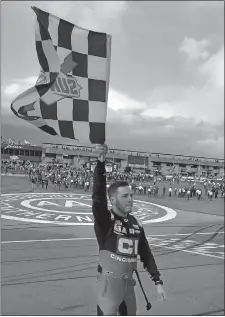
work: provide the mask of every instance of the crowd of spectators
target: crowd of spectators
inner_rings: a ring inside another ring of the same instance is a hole
[[[15,160],[8,159],[4,159],[2,160],[1,161],[1,172],[4,173],[9,173],[13,171],[18,172],[27,172],[31,163],[29,162],[31,161]]]
[[[91,190],[93,185],[93,170],[83,167],[77,168],[61,164],[50,164],[46,165],[42,164],[32,164],[31,162],[18,160],[14,161],[8,160],[2,160],[2,171],[5,169],[6,174],[12,170],[21,172],[22,171],[29,176],[29,179],[32,185],[32,190],[35,190],[36,185],[47,189],[50,183],[50,186],[54,186],[57,191],[64,189],[66,190],[78,188],[87,191]],[[167,192],[170,197],[176,196],[182,198],[186,197],[189,199],[193,197],[199,198],[198,191],[202,192],[202,186],[197,185],[195,180],[186,181],[185,185],[181,183],[181,178],[177,176],[170,180],[166,181],[165,177],[158,177],[144,173],[136,173],[132,172],[128,173],[118,171],[106,172],[107,184],[108,187],[112,182],[119,180],[126,180],[137,195],[148,195],[148,197],[161,195],[165,196]],[[204,182],[205,195],[211,200],[214,194],[215,198],[219,197],[219,192],[221,193],[221,197],[224,197],[224,183],[217,183],[209,179]],[[158,185],[162,182],[161,186]]]
[[[11,170],[18,171],[25,171],[27,170],[30,163],[29,161],[25,162],[18,159],[17,161],[8,159],[6,160],[2,160],[2,164],[1,169],[6,169],[7,171]],[[67,150],[74,150],[82,152],[90,152],[90,153],[95,151],[95,147],[90,147],[72,146],[56,144],[47,144],[48,146],[49,147]],[[159,158],[168,157],[168,155],[164,154],[153,154],[145,152],[145,153],[132,152],[123,150],[110,150],[109,148],[109,153],[112,154],[124,154],[136,156],[145,156],[147,155],[152,157],[153,156]],[[3,139],[1,136],[1,143],[10,146],[28,145],[32,145],[27,141],[25,140],[22,142],[18,141],[14,139]],[[190,160],[198,163],[202,162],[206,163],[208,161],[205,159],[203,159],[191,157],[187,158],[181,156],[177,156],[177,155],[172,157],[173,162],[174,161],[178,159],[181,160]],[[222,163],[217,159],[214,161],[217,163]],[[127,173],[122,177],[129,177]],[[120,173],[118,177],[121,177]],[[147,176],[141,176],[144,177],[149,177]]]

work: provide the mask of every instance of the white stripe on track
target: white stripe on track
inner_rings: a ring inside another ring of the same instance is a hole
[[[15,241],[4,241],[0,242],[3,244],[18,243],[24,243],[41,242],[46,242],[61,241],[65,241],[72,240],[76,241],[87,240],[96,240],[96,238],[70,238],[68,239],[55,239],[37,240],[33,240]],[[210,254],[203,253],[195,251],[181,249],[177,249],[176,247],[161,246],[157,244],[151,243],[149,243],[149,245],[159,247],[161,248],[173,250],[173,251],[177,250],[188,253],[201,255],[204,256],[216,258],[225,260],[224,259],[224,257],[214,255]]]
[[[163,236],[161,237],[166,236],[164,237],[169,236],[184,236],[193,235],[193,233],[177,233],[175,234],[165,234],[159,235],[161,234],[157,235],[149,235],[152,236],[160,236],[158,237]],[[195,233],[195,235],[204,235],[211,234],[215,234],[215,232],[198,232],[199,233]],[[220,234],[224,234],[224,232],[220,231],[222,232],[216,232],[216,233]]]
[[[157,244],[149,243],[149,245],[163,248],[173,250],[173,251],[177,250],[188,253],[196,254],[205,256],[210,257],[221,259],[223,259],[224,261],[224,257],[222,256],[218,256],[210,254],[203,253],[195,251],[187,250],[183,249],[179,249],[175,247],[174,248],[166,246],[161,246]]]
[[[41,240],[43,239],[32,240],[28,240],[10,241],[1,241],[2,244],[13,243],[21,243],[44,242],[62,241],[70,241],[87,240],[96,240],[96,238],[88,237],[83,237],[79,238],[75,238],[55,239],[49,239]],[[183,236],[190,235],[193,233],[181,234],[177,233],[179,234],[175,234],[157,235],[148,235],[148,237],[155,237],[174,236],[179,235]],[[205,235],[209,234],[213,234],[216,232],[209,232],[205,233],[195,233],[198,234],[205,234]],[[217,232],[220,233],[225,233],[223,232]]]
[[[0,242],[3,244],[18,243],[24,243],[41,242],[46,242],[63,241],[68,241],[85,240],[96,240],[96,238],[88,238],[82,237],[84,238],[73,238],[57,239],[50,239],[40,240],[42,239],[38,240],[28,240],[12,241],[4,241]]]

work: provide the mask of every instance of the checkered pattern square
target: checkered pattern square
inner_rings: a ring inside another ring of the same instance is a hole
[[[71,121],[59,120],[58,122],[61,136],[65,138],[75,139],[74,131],[73,126],[73,122]]]
[[[73,121],[79,121],[88,122],[89,116],[89,102],[87,100],[83,100],[75,99],[73,101]]]
[[[89,122],[98,123],[104,123],[106,122],[107,110],[106,104],[102,102],[99,102],[89,101],[89,116],[88,120]]]
[[[57,103],[53,103],[52,105],[47,105],[46,107],[46,103],[42,100],[40,100],[40,106],[41,114],[43,119],[48,119],[57,120]]]
[[[107,72],[107,59],[98,57],[96,56],[88,55],[88,63],[87,61],[88,67],[88,78],[91,79],[99,80],[103,80],[105,79],[105,75]]]
[[[77,76],[87,78],[88,76],[88,56],[85,54],[80,53],[72,51],[72,59],[76,65],[72,71],[73,76]]]
[[[100,80],[88,79],[88,84],[89,96],[89,100],[91,101],[106,102],[106,81]]]
[[[99,57],[106,58],[107,56],[107,40],[106,35],[105,33],[101,33],[90,31],[89,30],[88,41],[88,55],[98,56]]]
[[[76,138],[82,142],[86,142],[87,139],[88,141],[90,137],[90,133],[89,122],[79,121],[73,121],[73,126],[74,132],[76,136]]]
[[[69,121],[72,121],[73,107],[73,100],[69,98],[65,98],[57,102],[57,119]]]
[[[78,53],[84,54],[88,55],[88,37],[89,31],[87,30],[76,27],[74,27],[71,36],[71,40],[72,50]]]
[[[41,70],[36,86],[30,89],[16,98],[11,104],[11,108],[15,115],[33,124],[40,129],[48,134],[60,136],[64,138],[76,139],[93,143],[105,143],[105,129],[107,110],[107,105],[110,65],[111,43],[111,37],[105,33],[96,32],[81,28],[71,23],[39,9],[35,7],[32,7],[37,17],[35,28],[36,49]]]

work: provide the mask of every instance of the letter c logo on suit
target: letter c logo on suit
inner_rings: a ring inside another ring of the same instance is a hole
[[[130,239],[119,237],[118,238],[117,243],[117,247],[118,253],[126,255],[130,255],[134,256],[138,254],[138,239]]]

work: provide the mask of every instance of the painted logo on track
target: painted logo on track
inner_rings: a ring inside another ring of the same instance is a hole
[[[91,209],[92,202],[91,195],[85,195],[70,193],[25,193],[21,194],[9,194],[1,195],[1,218],[11,220],[23,221],[37,223],[52,223],[60,225],[93,225],[93,217]],[[131,213],[134,215],[144,224],[154,223],[166,221],[176,217],[176,213],[173,209],[144,201],[134,200],[134,211]]]

